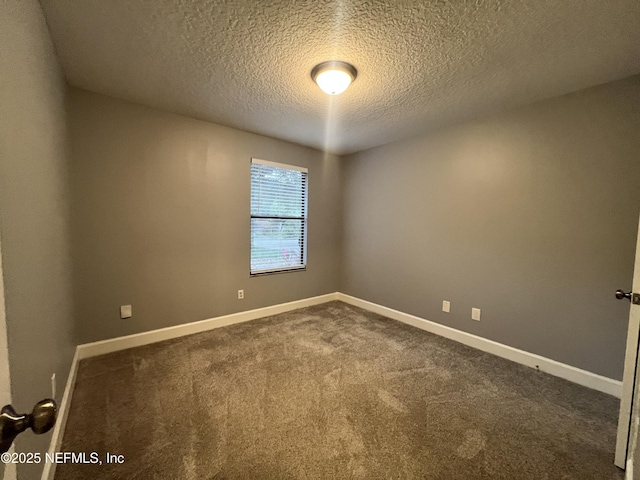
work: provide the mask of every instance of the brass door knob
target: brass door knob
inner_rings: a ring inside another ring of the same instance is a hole
[[[12,405],[5,405],[0,411],[0,431],[1,435],[0,448],[0,453],[4,453],[9,449],[15,438],[18,434],[30,428],[37,434],[43,434],[50,430],[55,424],[57,416],[57,406],[54,400],[50,399],[44,399],[36,404],[31,414],[18,414],[15,410]]]

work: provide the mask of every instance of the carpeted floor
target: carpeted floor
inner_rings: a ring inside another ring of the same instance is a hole
[[[280,315],[81,361],[62,449],[75,452],[99,452],[102,461],[106,452],[124,456],[124,463],[95,465],[58,464],[56,480],[89,479],[314,479],[333,478],[366,479],[622,479],[624,474],[613,465],[618,400],[337,301]]]

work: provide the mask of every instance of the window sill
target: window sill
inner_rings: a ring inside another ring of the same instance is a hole
[[[295,272],[306,271],[306,266],[302,267],[290,268],[284,269],[280,269],[266,270],[250,272],[250,277],[256,277],[268,275],[287,273]]]

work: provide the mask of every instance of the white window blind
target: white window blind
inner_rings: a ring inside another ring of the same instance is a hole
[[[304,269],[306,265],[307,197],[307,169],[303,168],[256,159],[252,159],[251,168],[251,252],[250,273],[254,275]]]

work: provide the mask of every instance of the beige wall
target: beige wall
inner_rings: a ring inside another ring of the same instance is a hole
[[[80,343],[134,333],[333,292],[338,286],[341,221],[341,192],[339,159],[308,148],[136,105],[72,88],[69,95],[69,123],[73,153],[72,176],[74,280],[77,299],[76,326]],[[249,218],[250,162],[251,157],[307,167],[309,171],[308,265],[306,271],[249,278],[250,226]],[[119,319],[119,305],[132,304],[134,317],[125,320]],[[237,300],[237,289],[245,289],[245,300]]]
[[[39,5],[35,0],[9,0],[0,2],[0,131],[0,229],[8,342],[13,404],[19,412],[29,412],[36,402],[51,395],[51,374],[56,372],[58,380],[58,391],[62,392],[73,353],[71,334],[73,328],[69,249],[67,189],[67,157],[64,100],[65,86]],[[51,434],[37,437],[31,432],[26,432],[17,439],[17,451],[46,452]],[[21,465],[18,470],[19,478],[38,478],[42,465]]]
[[[341,290],[346,293],[584,369],[621,380],[629,305],[613,298],[616,288],[631,288],[640,195],[640,76],[618,82],[557,98],[511,112],[352,155],[344,160],[344,257]],[[472,306],[483,309],[480,323],[470,319]],[[450,315],[440,311],[443,299],[452,301]]]

